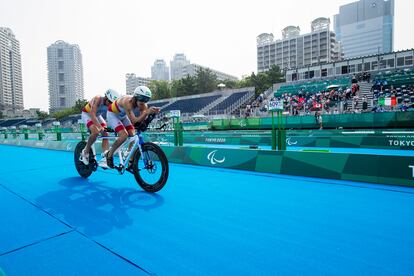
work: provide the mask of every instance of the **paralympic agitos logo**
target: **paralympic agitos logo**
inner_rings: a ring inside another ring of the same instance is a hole
[[[290,137],[286,139],[286,143],[290,146],[295,145],[299,142],[295,141],[294,142],[290,140],[293,138]]]
[[[211,162],[212,165],[220,164],[225,162],[225,157],[224,157],[221,159],[217,159],[215,156],[218,150],[214,150],[212,151],[207,155],[207,159]]]

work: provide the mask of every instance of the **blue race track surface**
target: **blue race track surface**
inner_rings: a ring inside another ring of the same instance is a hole
[[[165,188],[156,195],[143,192],[130,174],[121,176],[111,171],[98,171],[88,179],[79,178],[73,164],[73,153],[0,145],[0,155],[3,160],[0,172],[0,268],[9,275],[218,275],[414,275],[414,189],[362,183],[255,173],[174,164],[170,164],[170,177]]]

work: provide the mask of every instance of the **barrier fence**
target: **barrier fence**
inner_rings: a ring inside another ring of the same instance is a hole
[[[414,130],[406,129],[390,129],[380,130],[287,130],[285,140],[287,147],[325,147],[348,148],[368,148],[387,149],[414,150]],[[187,144],[231,145],[252,146],[271,146],[272,135],[270,130],[258,130],[248,131],[233,130],[231,131],[178,131],[170,132],[145,132],[144,136],[146,140],[180,145]],[[0,132],[0,139],[37,140],[41,141],[78,140],[84,140],[88,137],[86,132],[19,132]]]
[[[385,112],[383,113],[371,113],[349,114],[340,114],[322,115],[323,123],[323,128],[331,128],[335,129],[340,127],[345,128],[357,129],[362,128],[414,128],[414,112]],[[214,119],[210,124],[210,129],[215,130],[253,129],[271,129],[271,117],[264,117],[261,118]],[[286,129],[312,129],[319,128],[319,123],[317,123],[314,116],[283,116],[283,123]]]
[[[281,151],[232,149],[197,147],[178,147],[161,145],[170,162],[195,165],[260,172],[312,177],[365,182],[384,184],[409,186],[414,187],[414,161],[412,156],[395,156],[364,154],[316,152]],[[8,139],[0,139],[0,144],[12,145],[70,151],[74,151],[78,141],[47,141]]]

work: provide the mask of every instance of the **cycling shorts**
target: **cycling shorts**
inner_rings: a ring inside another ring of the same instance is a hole
[[[127,116],[120,117],[119,114],[113,113],[115,112],[108,111],[107,114],[107,118],[109,126],[117,132],[117,133],[121,131],[126,129],[127,131],[129,130],[133,130],[134,128],[130,120]]]
[[[84,112],[82,112],[81,118],[83,122],[84,122],[88,129],[91,125],[93,125],[94,124],[91,118],[90,113]],[[107,125],[105,119],[101,116],[103,115],[97,115],[98,122],[100,123],[102,127],[106,127]]]

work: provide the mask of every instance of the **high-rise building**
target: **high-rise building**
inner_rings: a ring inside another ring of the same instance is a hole
[[[281,69],[285,69],[327,63],[340,59],[342,55],[336,51],[341,48],[338,43],[334,32],[330,31],[330,20],[327,18],[318,18],[311,22],[311,33],[301,35],[299,26],[288,26],[282,30],[282,39],[274,40],[273,34],[263,33],[257,37],[257,64],[258,72],[268,71],[273,65],[277,65]]]
[[[136,87],[143,85],[148,86],[148,84],[153,80],[149,78],[145,78],[137,76],[133,73],[129,73],[127,74],[126,75],[126,94],[128,95],[132,95]]]
[[[70,44],[60,40],[47,47],[48,69],[49,93],[49,112],[51,113],[68,108],[73,107],[78,99],[83,99],[84,97],[83,75],[82,56],[79,46],[75,44]]]
[[[338,39],[341,42],[345,58],[349,58],[368,55],[391,52],[393,51],[394,37],[394,0],[362,0],[341,6],[338,14],[334,16],[334,29]]]
[[[191,76],[195,76],[196,75],[198,70],[201,69],[208,69],[212,71],[217,77],[217,79],[221,81],[226,80],[231,80],[236,81],[239,79],[235,76],[233,76],[204,66],[193,63],[192,63],[183,67],[183,77],[186,77],[187,75]]]
[[[173,59],[170,63],[171,76],[171,80],[178,80],[183,78],[184,77],[183,72],[184,67],[190,64],[190,61],[186,59],[186,57],[184,54],[180,53],[176,54],[175,54]]]
[[[151,69],[151,78],[154,80],[163,80],[168,81],[169,79],[169,69],[166,63],[163,59],[157,59]]]
[[[0,27],[0,110],[3,115],[11,117],[16,115],[18,112],[23,110],[23,99],[22,76],[21,64],[20,47],[19,42],[15,37],[11,29],[2,27]]]

